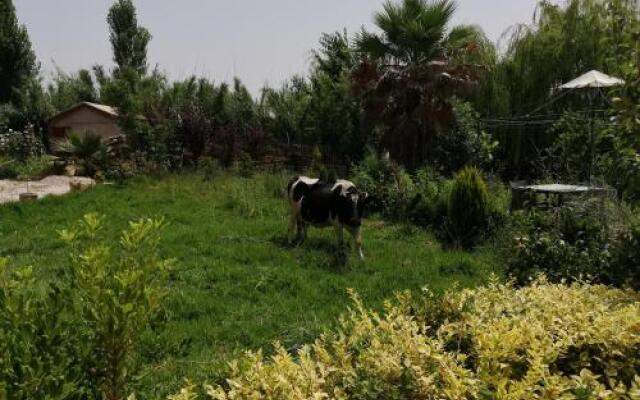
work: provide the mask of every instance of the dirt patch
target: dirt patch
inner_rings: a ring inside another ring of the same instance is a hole
[[[28,191],[37,195],[39,199],[50,195],[57,196],[63,195],[71,191],[72,181],[76,188],[84,189],[95,185],[95,181],[91,178],[79,177],[57,176],[50,176],[38,181],[31,181],[28,186]],[[0,180],[0,204],[19,201],[20,194],[27,192],[27,182],[23,181],[7,180]]]

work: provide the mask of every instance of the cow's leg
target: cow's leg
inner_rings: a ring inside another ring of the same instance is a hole
[[[297,218],[297,238],[299,243],[303,243],[306,239],[306,226],[304,222],[303,222],[301,218]]]
[[[303,243],[306,238],[307,235],[304,222],[298,213],[298,217],[296,219],[296,237],[298,241],[298,243]]]
[[[353,250],[358,252],[359,256],[361,260],[364,260],[364,256],[362,248],[362,245],[361,228],[359,227],[355,228],[349,228],[349,233],[351,234],[353,241]]]
[[[288,242],[290,245],[293,241],[294,237],[294,232],[296,229],[298,221],[298,217],[297,212],[292,205],[292,209],[290,215],[288,230]]]
[[[293,241],[294,237],[294,230],[298,229],[297,230],[297,235],[299,240],[300,237],[300,203],[291,201],[291,208],[289,224],[288,231],[288,241],[290,245]]]
[[[343,228],[342,224],[338,223],[337,222],[334,226],[338,243],[339,248],[342,249],[344,240],[343,233]]]

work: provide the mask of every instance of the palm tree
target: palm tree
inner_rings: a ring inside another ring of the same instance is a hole
[[[82,168],[82,173],[92,177],[98,171],[103,168],[107,158],[107,147],[102,138],[98,135],[89,131],[88,132],[80,133],[75,132],[70,134],[67,138],[55,143],[55,148],[57,152],[70,158]]]
[[[352,77],[355,90],[364,95],[364,102],[371,128],[382,127],[383,131],[380,145],[389,150],[392,156],[409,167],[418,167],[427,161],[437,131],[453,119],[453,114],[447,98],[476,82],[489,43],[478,27],[462,25],[449,29],[449,25],[456,8],[455,2],[448,0],[429,1],[425,0],[403,0],[398,4],[388,1],[384,5],[382,11],[375,14],[374,20],[381,33],[371,33],[364,30],[356,37],[356,49],[362,58]]]

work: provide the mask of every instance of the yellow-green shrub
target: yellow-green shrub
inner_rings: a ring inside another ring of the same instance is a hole
[[[223,386],[205,386],[205,390],[212,399],[536,399],[640,399],[640,297],[637,293],[588,284],[556,285],[539,280],[530,287],[515,290],[511,285],[494,283],[482,288],[449,293],[438,299],[426,292],[424,296],[412,300],[408,294],[398,295],[398,301],[386,304],[386,312],[382,315],[365,309],[356,297],[354,307],[342,318],[338,332],[325,335],[293,355],[276,343],[274,356],[264,359],[262,352],[252,353],[232,365],[232,375]],[[191,387],[176,395],[175,399],[195,399],[195,389]]]

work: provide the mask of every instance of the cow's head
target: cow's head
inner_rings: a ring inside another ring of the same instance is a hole
[[[367,192],[360,191],[353,185],[348,182],[345,184],[337,184],[333,189],[333,194],[337,201],[338,212],[341,222],[344,224],[355,228],[360,226],[363,215],[364,207],[369,196]]]

